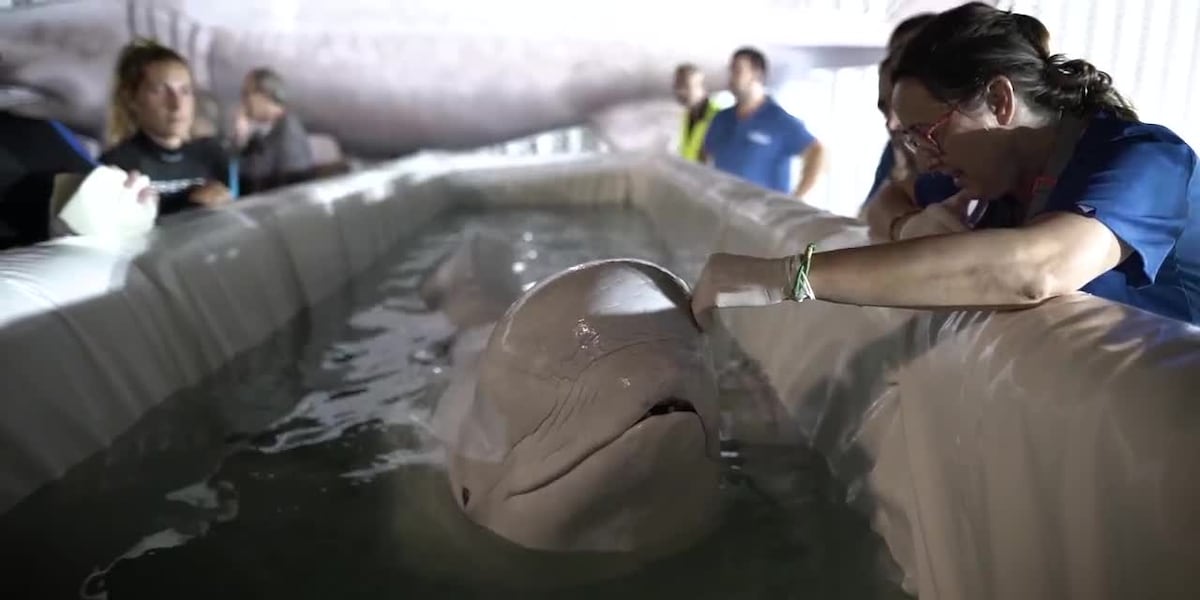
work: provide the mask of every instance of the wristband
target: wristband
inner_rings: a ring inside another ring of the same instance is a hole
[[[790,299],[799,302],[809,299],[814,299],[816,298],[809,281],[808,275],[811,265],[813,253],[815,249],[815,244],[810,243],[806,248],[804,254],[800,257],[791,291],[791,295]]]

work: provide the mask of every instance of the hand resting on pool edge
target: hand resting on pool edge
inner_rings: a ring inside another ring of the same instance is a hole
[[[586,263],[547,278],[516,299],[491,327],[486,317],[496,311],[481,300],[494,296],[480,289],[519,290],[514,284],[480,281],[505,273],[502,244],[474,238],[444,263],[458,266],[436,274],[422,286],[422,297],[468,331],[454,343],[456,375],[438,405],[432,428],[446,447],[449,484],[459,507],[470,520],[523,547],[544,551],[626,553],[648,561],[688,547],[706,535],[717,522],[720,467],[717,433],[717,386],[708,344],[691,317],[687,286],[675,276],[650,262],[620,259]],[[472,255],[496,264],[482,270],[468,258]]]

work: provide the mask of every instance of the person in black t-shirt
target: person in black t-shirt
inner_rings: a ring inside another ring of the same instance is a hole
[[[160,197],[159,214],[164,215],[196,207],[214,207],[230,202],[231,195],[224,182],[228,176],[228,158],[219,143],[213,138],[190,140],[195,108],[191,72],[187,62],[177,53],[154,42],[136,41],[122,51],[116,70],[116,83],[109,107],[108,140],[113,146],[100,157],[100,162],[147,175]]]
[[[136,170],[150,177],[152,186],[160,196],[159,214],[164,215],[200,206],[218,206],[230,200],[229,190],[220,182],[227,176],[228,164],[222,148],[213,138],[207,138],[183,143],[173,150],[140,131],[132,137],[102,155],[99,161],[128,170]]]

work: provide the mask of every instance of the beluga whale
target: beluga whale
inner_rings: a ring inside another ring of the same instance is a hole
[[[708,343],[690,314],[688,285],[659,265],[636,259],[611,259],[583,263],[548,277],[518,296],[493,324],[479,327],[483,315],[496,314],[483,300],[470,303],[453,299],[464,294],[481,297],[499,284],[480,285],[480,278],[495,278],[505,269],[466,269],[462,266],[504,254],[479,250],[503,245],[484,236],[468,240],[422,288],[422,296],[436,308],[445,306],[462,326],[474,327],[475,339],[454,349],[456,375],[439,402],[430,427],[445,447],[448,485],[459,509],[474,523],[519,546],[536,551],[620,555],[640,564],[684,550],[713,530],[719,515],[720,459],[716,376]],[[498,301],[513,293],[513,285],[499,285]]]

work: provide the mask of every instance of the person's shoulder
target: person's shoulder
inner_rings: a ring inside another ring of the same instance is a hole
[[[734,118],[736,107],[732,106],[717,111],[713,118],[713,123],[722,122],[726,122]]]
[[[794,131],[803,137],[808,131],[807,127],[802,119],[789,111],[772,98],[768,102],[763,112],[765,117],[775,124],[776,127],[786,128],[789,131]]]
[[[1164,126],[1120,117],[1109,113],[1100,113],[1092,117],[1075,147],[1074,154],[1060,176],[1056,189],[1063,188],[1069,196],[1089,189],[1085,195],[1088,203],[1107,198],[1119,198],[1124,202],[1137,198],[1146,199],[1156,194],[1164,202],[1163,194],[1174,196],[1176,191],[1189,188],[1197,178],[1198,159],[1192,148],[1170,129]]]
[[[762,112],[767,115],[773,118],[798,121],[801,120],[777,101],[773,96],[767,96]]]
[[[1195,162],[1196,156],[1195,150],[1177,134],[1166,126],[1121,118],[1107,113],[1100,113],[1093,118],[1082,138],[1084,148],[1094,147],[1107,144],[1127,151],[1136,149],[1156,153],[1162,153]]]
[[[196,156],[211,157],[224,157],[225,150],[220,141],[215,137],[204,137],[191,140],[187,144],[187,149],[188,153]]]
[[[222,148],[220,140],[212,135],[207,137],[201,137],[192,139],[188,143],[189,148],[194,149],[198,149],[203,151],[218,150]]]
[[[128,168],[137,162],[141,154],[134,146],[134,142],[133,138],[128,138],[104,151],[98,158],[98,162],[123,168]]]
[[[735,107],[729,107],[718,111],[712,118],[708,127],[708,138],[721,135],[730,128],[735,118]]]

